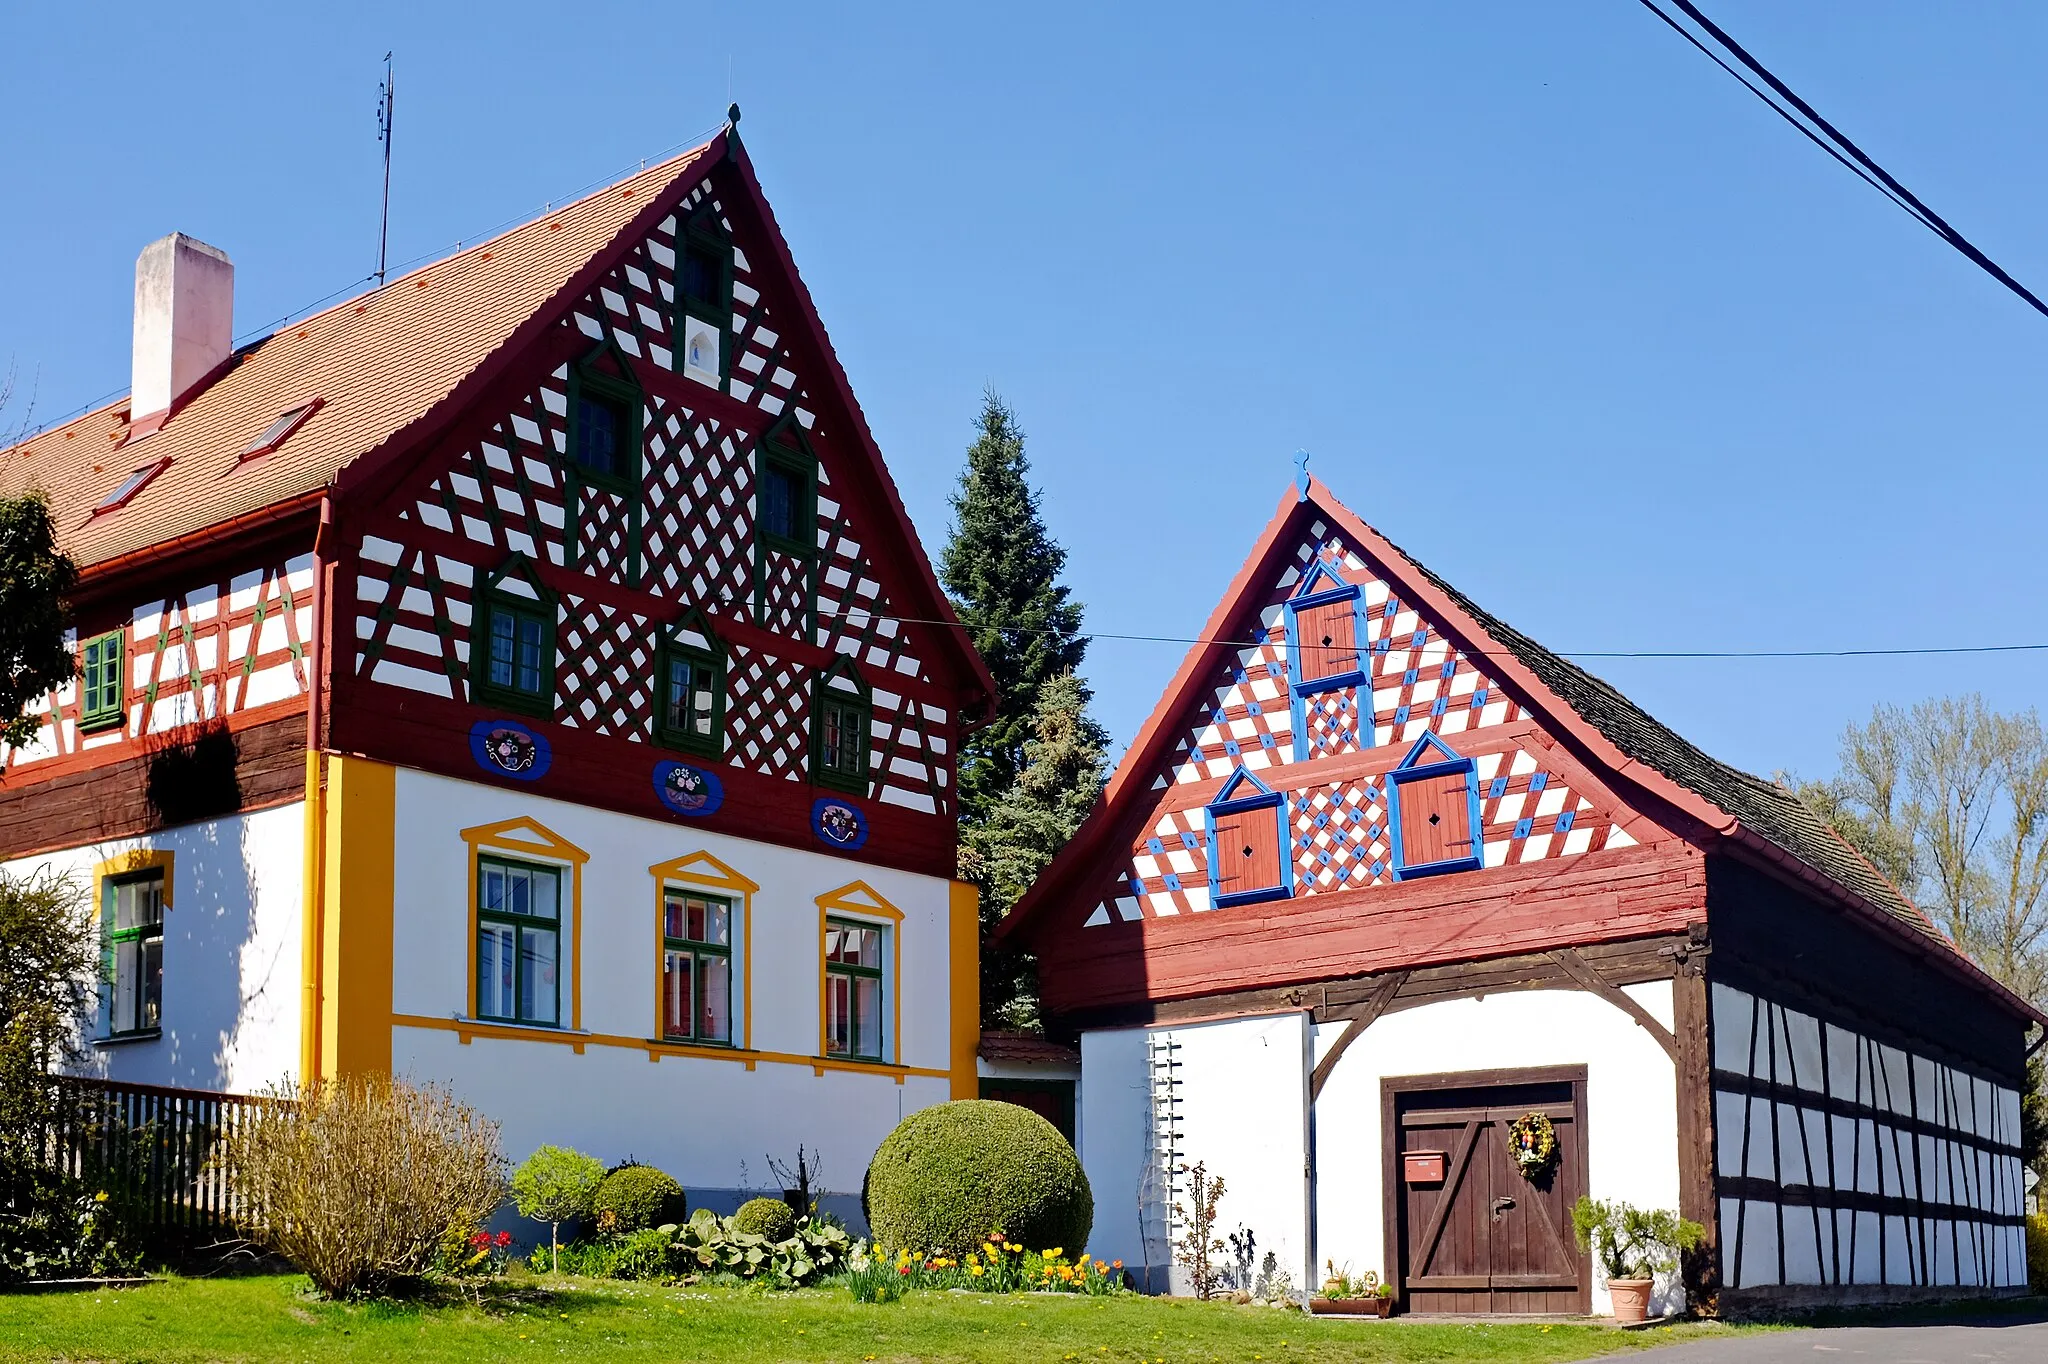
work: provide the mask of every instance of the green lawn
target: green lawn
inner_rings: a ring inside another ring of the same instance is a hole
[[[1714,1327],[1623,1333],[1592,1325],[1488,1325],[1336,1322],[1270,1309],[1174,1300],[1038,1295],[991,1297],[932,1291],[889,1305],[860,1305],[839,1289],[786,1293],[674,1288],[591,1280],[513,1279],[483,1306],[335,1305],[312,1300],[299,1276],[169,1281],[123,1291],[0,1297],[0,1360],[251,1361],[404,1360],[405,1364],[533,1358],[572,1359],[919,1361],[1234,1361],[1565,1361],[1630,1350]]]

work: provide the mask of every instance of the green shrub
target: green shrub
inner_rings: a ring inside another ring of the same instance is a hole
[[[867,1172],[862,1194],[863,1208],[877,1246],[958,1256],[976,1249],[995,1230],[1033,1250],[1058,1249],[1073,1257],[1084,1248],[1092,1227],[1093,1201],[1087,1178],[1071,1146],[1047,1120],[1021,1107],[997,1101],[963,1100],[927,1108],[906,1119],[881,1144]]]
[[[596,1193],[606,1174],[600,1160],[570,1148],[542,1145],[512,1175],[511,1187],[520,1216],[550,1224],[552,1247],[559,1265],[559,1223],[588,1216]]]
[[[779,1198],[757,1197],[743,1204],[731,1219],[732,1230],[760,1237],[770,1243],[782,1242],[795,1234],[797,1224],[793,1211]]]
[[[2048,1211],[2027,1217],[2025,1236],[2029,1280],[2033,1291],[2038,1294],[2048,1293]]]
[[[591,1210],[601,1230],[622,1235],[684,1220],[687,1212],[685,1191],[671,1176],[651,1166],[626,1165],[605,1176],[593,1198]]]

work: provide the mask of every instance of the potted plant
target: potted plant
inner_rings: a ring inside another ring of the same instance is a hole
[[[1381,1283],[1377,1274],[1371,1270],[1353,1276],[1348,1265],[1341,1270],[1326,1259],[1326,1277],[1319,1296],[1310,1297],[1310,1312],[1320,1315],[1344,1315],[1385,1317],[1390,1315],[1393,1299],[1392,1285]]]
[[[1702,1244],[1705,1228],[1669,1210],[1644,1210],[1622,1201],[1609,1202],[1582,1196],[1573,1209],[1573,1225],[1581,1249],[1589,1249],[1598,1257],[1606,1277],[1616,1320],[1624,1324],[1646,1321],[1654,1276],[1675,1269],[1680,1254]]]

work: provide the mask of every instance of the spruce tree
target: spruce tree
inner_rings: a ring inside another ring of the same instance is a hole
[[[989,934],[1077,830],[1095,802],[1103,783],[1107,734],[1086,713],[1087,688],[1069,671],[1050,680],[1041,691],[1031,719],[1032,737],[1023,744],[1023,768],[980,823],[962,830],[961,873],[981,889],[982,937],[981,973],[984,1025],[1034,1029],[1038,1024],[1035,964],[1027,954],[990,945]]]
[[[967,465],[951,504],[956,522],[941,561],[941,577],[969,636],[996,681],[995,712],[989,723],[965,738],[959,758],[958,795],[962,825],[970,828],[982,822],[1018,776],[1041,688],[1054,677],[1079,670],[1087,645],[1080,633],[1082,611],[1059,580],[1067,555],[1046,530],[1030,480],[1022,430],[999,395],[986,391],[976,438],[967,453]]]

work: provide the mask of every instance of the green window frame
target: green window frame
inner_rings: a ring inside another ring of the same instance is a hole
[[[106,1005],[104,1033],[109,1038],[153,1035],[162,1029],[165,873],[159,869],[130,875],[108,877],[103,881],[101,910],[105,944]]]
[[[567,389],[567,449],[563,459],[576,478],[591,485],[630,495],[637,495],[641,484],[644,395],[633,378],[630,363],[610,345],[602,346],[571,369]],[[597,367],[599,359],[608,359],[616,374]]]
[[[872,703],[869,689],[854,668],[842,662],[821,671],[813,683],[811,764],[813,783],[854,794],[865,794],[869,784]]]
[[[81,730],[98,730],[121,724],[125,707],[125,630],[116,630],[87,639],[81,650],[79,726]]]
[[[470,643],[471,692],[477,701],[546,719],[553,715],[556,667],[556,597],[540,581],[526,557],[518,555],[503,568],[486,578],[474,604]]]
[[[664,635],[657,650],[654,694],[656,739],[664,746],[713,758],[721,757],[726,696],[726,664],[723,647],[700,613],[692,610]]]
[[[763,443],[760,478],[757,483],[756,530],[764,544],[807,559],[817,555],[816,514],[816,459],[784,447]]]
[[[674,333],[678,341],[677,367],[683,364],[681,352],[690,315],[715,327],[719,333],[720,379],[730,378],[733,299],[734,247],[715,209],[706,201],[691,215],[677,243]]]
[[[885,1058],[886,977],[887,927],[872,922],[828,916],[826,921],[824,991],[826,1055],[857,1060],[881,1061]]]
[[[718,1046],[734,1045],[733,1024],[738,1001],[734,987],[732,947],[737,909],[731,900],[672,885],[663,890],[663,933],[662,1010],[664,1038]]]
[[[476,965],[476,1007],[478,1019],[525,1026],[560,1027],[563,868],[478,853],[475,873]]]

